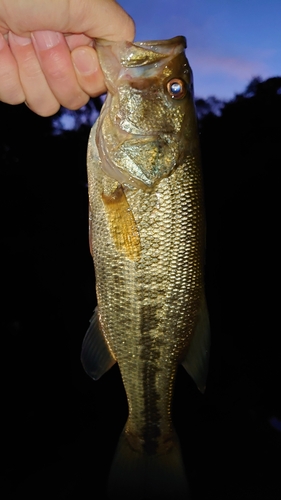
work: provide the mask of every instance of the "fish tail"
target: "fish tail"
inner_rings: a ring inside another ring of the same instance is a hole
[[[112,464],[109,476],[108,485],[108,496],[110,500],[122,498],[132,498],[135,500],[169,500],[173,499],[180,500],[190,500],[190,496],[178,438],[173,439],[174,445],[166,453],[156,454],[148,454],[144,452],[135,451],[130,445],[124,429],[119,439],[117,449]]]

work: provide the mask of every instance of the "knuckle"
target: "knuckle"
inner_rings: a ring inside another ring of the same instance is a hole
[[[9,104],[15,105],[24,102],[25,98],[25,96],[22,88],[21,85],[13,81],[9,81],[7,80],[3,82],[0,78],[0,100]]]
[[[62,103],[63,106],[66,107],[71,110],[77,110],[86,105],[89,100],[89,95],[81,94],[80,92],[80,94],[71,98],[68,102]]]
[[[48,60],[46,65],[44,69],[48,76],[53,79],[58,80],[66,81],[68,77],[69,72],[69,68],[65,61],[65,58],[61,56],[61,54],[53,49],[48,55]]]
[[[54,95],[50,94],[48,96],[44,96],[40,92],[35,98],[34,95],[30,94],[26,101],[26,103],[31,110],[42,117],[46,117],[54,115],[59,110],[60,106],[59,102],[57,100]]]
[[[32,104],[28,104],[28,107],[34,112],[40,116],[44,117],[48,117],[53,115],[57,113],[60,107],[60,105],[57,101],[57,103],[55,103],[44,105],[41,104],[37,105]]]

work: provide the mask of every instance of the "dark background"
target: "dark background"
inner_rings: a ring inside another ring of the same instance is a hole
[[[80,361],[81,344],[95,305],[94,271],[88,245],[86,154],[90,118],[95,105],[99,108],[101,103],[97,99],[75,114],[62,110],[54,120],[36,116],[23,105],[14,107],[1,103],[0,145],[1,255],[1,447],[3,462],[0,474],[0,494],[3,499],[33,498],[40,499],[105,499],[106,478],[117,441],[127,417],[126,399],[117,365],[95,383],[84,373]],[[174,420],[180,439],[193,500],[249,500],[280,500],[281,405],[280,401],[281,361],[279,315],[279,246],[280,218],[279,214],[281,145],[281,78],[272,78],[264,82],[255,78],[241,95],[226,103],[213,98],[197,101],[204,176],[207,222],[206,286],[211,323],[212,343],[209,377],[205,395],[201,395],[183,369],[179,367],[174,402]],[[61,128],[62,118],[75,116],[76,130],[66,131]]]

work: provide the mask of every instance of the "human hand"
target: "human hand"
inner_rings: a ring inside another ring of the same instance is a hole
[[[86,104],[90,96],[94,97],[106,91],[103,77],[94,46],[94,38],[100,38],[111,40],[134,40],[134,23],[125,11],[113,0],[0,0],[0,100],[10,104],[17,104],[24,102],[36,113],[43,116],[49,116],[57,112],[61,104],[68,109],[77,109]]]

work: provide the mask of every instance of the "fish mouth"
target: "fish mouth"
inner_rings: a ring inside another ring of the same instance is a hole
[[[187,47],[185,36],[178,36],[173,38],[165,40],[151,40],[131,43],[127,41],[115,42],[102,39],[95,39],[95,45],[103,72],[106,76],[106,84],[109,90],[116,85],[114,84],[121,68],[128,69],[138,73],[140,69],[141,72],[151,69],[152,71],[161,64],[165,65],[169,59],[174,57],[183,51]]]

